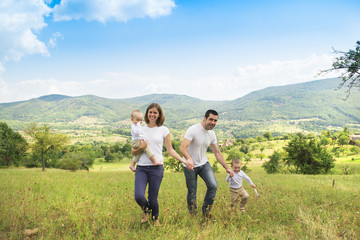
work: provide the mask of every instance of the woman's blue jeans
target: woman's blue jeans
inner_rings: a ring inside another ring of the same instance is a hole
[[[135,176],[135,199],[137,203],[141,208],[144,212],[148,212],[151,210],[153,220],[154,219],[158,219],[159,213],[158,195],[160,187],[163,177],[163,165],[151,166],[140,166],[138,165],[136,169]],[[145,192],[148,184],[148,201],[145,197]]]
[[[215,198],[218,185],[212,168],[209,162],[201,166],[197,167],[192,171],[184,167],[184,172],[186,180],[186,184],[188,189],[187,198],[187,202],[190,213],[196,213],[197,207],[196,203],[197,185],[197,176],[199,175],[204,181],[206,183],[207,189],[202,209],[203,214],[210,212]]]

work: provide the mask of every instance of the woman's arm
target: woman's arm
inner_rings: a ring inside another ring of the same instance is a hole
[[[188,162],[181,157],[173,148],[171,142],[171,137],[169,133],[166,137],[164,142],[166,149],[170,156],[171,156],[181,162],[185,164],[188,169],[191,170],[193,169],[193,165],[188,165]]]
[[[139,147],[135,149],[133,148],[131,148],[131,153],[132,155],[136,155],[142,152],[147,146],[147,145],[146,141],[142,140],[141,141]]]

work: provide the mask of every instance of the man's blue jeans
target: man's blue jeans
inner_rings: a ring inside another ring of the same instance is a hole
[[[184,167],[184,172],[186,180],[186,184],[188,189],[187,198],[187,202],[190,213],[196,213],[197,205],[196,206],[197,183],[197,176],[199,175],[204,181],[206,183],[207,189],[202,209],[203,214],[210,212],[215,198],[218,185],[212,168],[209,162],[201,166],[197,167],[192,171]]]

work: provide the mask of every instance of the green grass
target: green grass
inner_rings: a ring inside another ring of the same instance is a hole
[[[159,192],[160,215],[161,227],[154,227],[150,224],[140,224],[141,212],[133,197],[134,187],[134,174],[128,170],[124,171],[117,170],[122,168],[127,169],[128,163],[103,164],[102,170],[96,165],[90,172],[82,171],[73,172],[50,169],[42,173],[40,169],[0,169],[0,239],[25,239],[24,230],[39,228],[34,239],[248,239],[358,239],[360,235],[360,194],[359,189],[360,175],[329,175],[313,176],[291,175],[267,175],[261,167],[254,165],[249,175],[257,186],[261,197],[257,199],[253,191],[246,183],[245,187],[251,197],[246,207],[246,215],[230,211],[230,199],[228,185],[225,180],[226,174],[223,170],[216,175],[219,186],[212,213],[213,217],[212,221],[205,221],[200,214],[194,217],[189,216],[186,207],[186,188],[183,173],[166,172]],[[198,205],[201,205],[206,189],[203,181],[199,179],[198,194]],[[334,179],[335,186],[331,187]]]

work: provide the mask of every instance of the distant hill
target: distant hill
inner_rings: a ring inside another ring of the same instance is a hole
[[[261,122],[273,120],[284,120],[315,119],[325,125],[336,125],[343,126],[350,123],[360,124],[360,93],[355,89],[346,102],[342,99],[346,96],[343,90],[335,90],[340,82],[338,78],[320,80],[284,86],[266,88],[249,94],[243,97],[230,101],[207,101],[183,95],[167,94],[155,94],[132,98],[116,99],[103,98],[91,95],[72,97],[61,95],[50,95],[24,101],[0,104],[0,121],[38,122],[59,123],[73,122],[84,117],[89,117],[99,122],[110,124],[128,119],[132,110],[138,108],[144,111],[150,103],[157,102],[162,106],[166,114],[166,121],[167,125],[181,128],[183,120],[201,119],[205,111],[210,108],[216,109],[219,113],[221,119],[229,120],[254,121]]]
[[[227,119],[254,120],[269,120],[282,119],[286,120],[303,119],[319,119],[329,124],[342,125],[349,123],[360,123],[360,95],[358,90],[354,90],[348,99],[344,101],[346,94],[343,89],[336,90],[341,80],[336,78],[308,82],[278,87],[271,87],[261,90],[253,92],[241,98],[229,102],[228,105],[223,107],[223,112]]]

